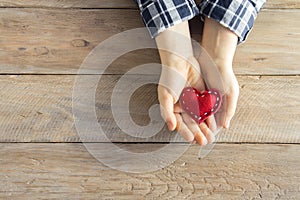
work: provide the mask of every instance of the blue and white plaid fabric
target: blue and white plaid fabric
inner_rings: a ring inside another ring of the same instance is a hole
[[[149,31],[152,38],[156,37],[159,33],[172,26],[181,22],[192,19],[194,17],[199,14],[215,20],[235,33],[239,38],[239,43],[243,42],[252,28],[258,13],[263,6],[266,0],[204,0],[197,6],[194,0],[136,0],[141,12],[142,17],[145,24]]]
[[[142,18],[152,37],[156,36],[161,32],[170,27],[184,21],[191,19],[199,13],[197,6],[193,0],[137,0],[137,2],[141,11]]]

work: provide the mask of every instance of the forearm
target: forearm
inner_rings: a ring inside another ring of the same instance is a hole
[[[193,57],[193,51],[189,29],[188,22],[184,22],[173,26],[161,33],[155,38],[158,49],[160,56],[161,62],[163,66],[161,71],[160,84],[170,89],[169,92],[173,94],[174,100],[174,104],[178,99],[181,91],[186,84],[187,79],[190,69],[190,65],[194,65],[198,66],[197,60]]]
[[[207,52],[220,71],[231,70],[232,68],[232,64],[237,45],[238,40],[238,36],[233,32],[227,28],[224,27],[214,20],[207,18],[205,18],[204,28],[202,40],[202,46]]]
[[[161,60],[163,64],[168,66],[176,64],[177,66],[176,62],[181,62],[178,64],[182,64],[182,62],[186,62],[190,57],[193,57],[193,51],[190,34],[188,23],[187,21],[171,27],[161,33],[155,38],[159,53],[160,53]]]

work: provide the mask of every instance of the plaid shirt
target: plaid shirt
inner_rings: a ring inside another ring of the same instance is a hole
[[[243,42],[252,28],[258,13],[265,3],[265,0],[204,0],[198,5],[192,0],[136,0],[141,12],[141,15],[145,24],[149,31],[152,38],[156,37],[161,32],[174,25],[190,19],[199,14],[214,19],[224,26],[228,28],[239,36],[239,43]]]

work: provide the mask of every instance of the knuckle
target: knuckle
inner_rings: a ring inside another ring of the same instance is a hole
[[[182,122],[177,120],[176,129],[175,130],[180,133],[182,132]]]

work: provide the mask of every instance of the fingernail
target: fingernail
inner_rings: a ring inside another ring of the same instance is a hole
[[[193,140],[191,144],[196,144],[198,142],[194,140],[194,142]]]
[[[226,127],[229,128],[230,126],[230,122],[229,120],[226,124]]]
[[[171,122],[168,122],[167,125],[169,130],[172,131],[173,126]]]
[[[228,129],[230,126],[230,121],[227,121],[225,124],[224,128]]]

